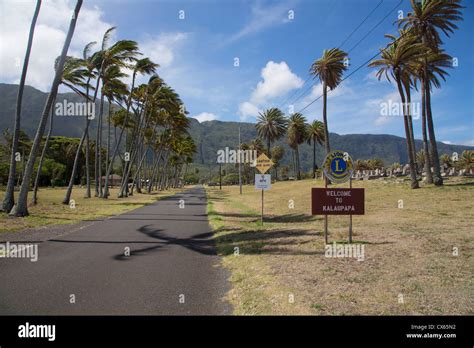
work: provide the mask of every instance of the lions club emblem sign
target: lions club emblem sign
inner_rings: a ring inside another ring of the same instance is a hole
[[[351,158],[347,152],[337,150],[329,153],[326,157],[323,163],[323,171],[325,175],[331,182],[338,183],[342,183],[347,182],[350,178],[352,174],[353,170],[353,163]]]

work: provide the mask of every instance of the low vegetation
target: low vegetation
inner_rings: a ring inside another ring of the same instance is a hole
[[[209,187],[207,191],[210,202],[208,208],[209,220],[216,233],[215,238],[225,267],[230,270],[232,289],[227,296],[238,314],[384,315],[423,314],[474,314],[474,283],[472,279],[473,259],[472,223],[471,218],[474,178],[447,178],[444,187],[426,185],[423,190],[410,190],[406,183],[409,179],[384,179],[354,182],[354,187],[364,187],[366,194],[366,215],[353,217],[355,243],[363,243],[365,252],[363,262],[352,258],[325,258],[323,227],[323,216],[310,216],[310,187],[322,187],[322,180],[310,180],[277,182],[265,194],[265,225],[260,225],[260,191],[256,191],[253,186],[244,186],[243,195],[239,195],[239,186]],[[329,217],[329,242],[346,243],[348,236],[348,216]]]

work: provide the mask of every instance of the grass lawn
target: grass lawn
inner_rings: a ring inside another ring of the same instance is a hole
[[[224,186],[221,192],[217,187],[207,188],[209,219],[214,230],[219,252],[223,257],[224,266],[230,270],[232,287],[228,297],[237,314],[388,315],[417,314],[474,314],[473,207],[474,178],[448,178],[444,187],[427,186],[417,190],[408,189],[408,182],[394,179],[363,181],[355,181],[353,187],[365,187],[365,215],[353,217],[354,243],[363,243],[365,252],[363,262],[353,258],[326,258],[323,231],[323,216],[310,216],[310,187],[323,187],[323,181],[308,180],[276,183],[265,193],[265,221],[263,227],[260,222],[260,191],[256,191],[253,186],[245,186],[240,196],[238,186]],[[329,216],[329,242],[345,242],[348,238],[348,216]],[[332,187],[348,187],[346,183]],[[457,247],[458,257],[452,254]],[[398,208],[402,200],[403,208]]]
[[[27,228],[36,227],[47,225],[68,224],[76,223],[85,220],[92,220],[103,217],[119,214],[142,206],[172,194],[178,190],[171,190],[150,195],[146,194],[135,194],[130,197],[117,199],[118,188],[111,188],[109,199],[92,198],[88,199],[84,199],[85,188],[75,187],[71,197],[75,202],[75,208],[61,204],[67,188],[41,188],[38,193],[38,204],[34,206],[30,205],[28,208],[30,216],[22,218],[9,217],[6,213],[0,213],[0,232],[8,232],[22,230]],[[0,200],[3,201],[4,191],[0,192]],[[29,200],[31,200],[31,191],[29,195]],[[16,191],[15,198],[18,193]]]

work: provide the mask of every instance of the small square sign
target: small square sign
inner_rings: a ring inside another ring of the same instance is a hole
[[[269,190],[271,187],[271,175],[269,174],[255,174],[255,189]]]

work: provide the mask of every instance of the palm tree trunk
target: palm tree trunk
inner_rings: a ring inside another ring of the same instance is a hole
[[[110,129],[111,115],[111,101],[109,97],[108,100],[108,106],[107,135],[107,140],[106,161],[106,173],[111,173],[112,168],[109,172],[109,165],[110,153],[110,133],[111,127]],[[108,184],[105,188],[104,194],[106,198],[109,196],[109,191]]]
[[[75,157],[71,174],[67,190],[64,198],[62,202],[64,204],[69,204],[74,182],[74,178],[75,178],[80,155],[83,144],[86,138],[88,123],[84,131],[79,143],[78,147],[76,151]]]
[[[329,135],[327,119],[327,85],[325,81],[323,83],[323,121],[324,125],[325,141],[325,147],[326,155],[330,152],[330,148]]]
[[[434,169],[433,178],[434,185],[439,186],[443,185],[443,179],[441,175],[438,151],[437,146],[433,120],[432,116],[431,103],[431,95],[429,83],[425,82],[426,106],[426,111],[428,129],[429,137],[431,148],[431,152],[432,158],[431,156],[432,164]]]
[[[54,109],[54,108],[51,109],[50,118],[50,125],[42,152],[38,166],[37,173],[35,180],[34,188],[33,191],[32,204],[35,205],[37,204],[37,194],[39,185],[39,181],[45,156],[48,146],[49,140],[51,136],[53,127]],[[53,104],[54,106],[54,102],[53,100]]]
[[[99,182],[98,193],[99,197],[103,197],[103,193],[102,176],[102,144],[103,132],[102,128],[103,122],[104,97],[103,90],[104,90],[103,85],[102,90],[100,102],[100,110],[98,124],[98,137],[97,141],[99,145],[98,148],[98,174]]]
[[[37,0],[35,11],[31,22],[27,46],[19,85],[16,103],[15,120],[13,130],[13,134],[10,161],[10,165],[7,185],[4,198],[1,209],[9,214],[14,205],[14,192],[16,172],[16,154],[18,150],[18,146],[21,123],[21,111],[23,95],[31,50],[37,18],[38,18],[41,5],[41,0]]]
[[[115,160],[117,153],[119,147],[123,136],[123,134],[127,124],[130,107],[132,98],[131,99],[133,89],[134,87],[136,75],[136,71],[135,70],[132,76],[132,83],[130,91],[129,99],[127,103],[127,107],[126,114],[124,118],[124,125],[119,134],[119,138],[117,142],[114,147],[114,149],[110,163],[110,164],[107,170],[105,178],[105,190],[108,191],[108,176],[109,176]],[[104,198],[108,198],[106,195],[105,197],[101,197]]]
[[[418,165],[416,161],[416,153],[415,142],[411,112],[411,90],[410,85],[409,83],[405,83],[405,88],[407,100],[406,107],[406,112],[408,119],[408,123],[410,135],[410,140],[413,157],[415,160],[415,165],[416,173],[418,173]]]
[[[420,188],[416,177],[416,171],[415,173],[416,168],[414,164],[414,158],[412,150],[410,131],[405,106],[403,109],[404,118],[403,116],[406,138],[407,146],[407,150],[409,161],[411,181],[411,188],[413,189]],[[405,105],[406,101],[400,77],[397,74],[396,78],[398,90],[402,101],[402,104]]]
[[[313,174],[312,176],[314,180],[316,177],[316,172],[315,174],[316,168],[316,142],[314,138],[313,139]]]
[[[424,83],[421,83],[421,87],[422,109],[422,127],[423,147],[425,155],[425,160],[424,167],[426,175],[426,184],[433,184],[433,178],[431,170],[431,161],[430,154],[427,137],[426,114],[426,97],[425,92]]]
[[[86,149],[85,153],[86,175],[86,189],[85,198],[91,198],[91,194],[90,171],[90,152],[89,131],[90,115],[88,115],[86,119],[86,145],[85,143]],[[86,94],[88,97],[89,93],[89,89],[90,77],[89,77],[87,82],[86,89]],[[89,102],[90,104],[89,98],[87,98],[87,110],[89,110]],[[94,104],[95,102],[95,98],[97,94],[97,87],[96,89],[94,99]]]
[[[301,178],[300,166],[299,155],[299,147],[297,143],[295,150],[295,153],[297,169],[297,179],[300,180]]]
[[[45,104],[39,124],[33,143],[21,186],[17,205],[15,205],[9,215],[20,216],[28,216],[27,202],[30,181],[32,176],[37,154],[46,124],[47,119],[58,89],[60,83],[66,57],[75,28],[80,9],[82,5],[82,0],[77,0],[76,6],[72,17],[66,38],[52,84],[51,89]]]

